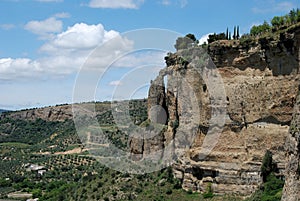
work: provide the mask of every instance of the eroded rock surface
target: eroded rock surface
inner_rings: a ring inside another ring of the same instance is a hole
[[[300,94],[299,94],[295,105],[293,117],[286,142],[286,146],[285,146],[287,154],[287,159],[285,179],[285,184],[282,199],[284,201],[296,201],[300,200],[300,150],[299,152],[300,144]]]
[[[272,152],[274,161],[278,168],[277,174],[283,176],[285,168],[285,142],[288,135],[289,125],[292,119],[293,109],[298,89],[299,80],[298,76],[300,55],[300,31],[298,29],[281,35],[279,40],[271,39],[262,39],[251,46],[245,47],[237,41],[219,41],[209,46],[208,52],[216,66],[218,74],[221,76],[226,97],[216,97],[217,85],[209,86],[208,82],[215,83],[217,79],[212,81],[218,75],[210,75],[208,71],[203,68],[202,52],[195,47],[191,49],[168,55],[166,59],[167,66],[161,71],[158,77],[152,84],[149,91],[148,110],[157,105],[164,109],[167,115],[166,130],[163,134],[161,143],[156,138],[141,140],[140,143],[131,143],[131,150],[138,150],[141,155],[140,161],[145,154],[140,146],[155,140],[156,148],[158,144],[163,148],[171,144],[174,148],[163,152],[162,159],[167,155],[177,159],[173,167],[175,176],[182,180],[182,187],[187,190],[204,192],[209,184],[215,194],[234,193],[248,195],[257,190],[262,181],[260,169],[263,156],[268,149]],[[210,139],[209,143],[215,145],[207,157],[203,156],[204,145],[212,130],[218,129],[218,125],[210,120],[216,116],[224,115],[224,124],[219,135]],[[149,119],[157,123],[162,123],[157,116],[153,118],[154,114],[149,114]],[[210,69],[210,65],[206,63],[206,69]],[[167,83],[162,82],[167,77]],[[225,115],[221,114],[225,109]],[[188,55],[191,51],[193,55]],[[198,64],[192,62],[196,60]]]

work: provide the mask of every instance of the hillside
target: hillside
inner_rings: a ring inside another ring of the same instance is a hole
[[[14,199],[39,198],[39,200],[164,200],[246,200],[252,201],[259,200],[298,200],[300,191],[299,172],[299,80],[300,58],[300,21],[287,26],[283,24],[270,28],[258,27],[255,33],[232,39],[226,38],[215,38],[210,43],[199,46],[194,41],[190,42],[180,38],[177,52],[168,54],[165,58],[166,66],[151,83],[147,99],[112,102],[94,102],[6,112],[0,115],[0,199]],[[125,113],[130,119],[122,118]],[[96,122],[89,121],[94,117]]]
[[[88,154],[88,148],[83,147],[77,135],[73,121],[67,118],[63,121],[60,117],[52,121],[53,118],[49,119],[48,111],[54,111],[61,110],[62,107],[68,109],[60,113],[66,113],[71,105],[50,107],[34,109],[22,111],[12,112],[1,117],[0,124],[0,155],[1,159],[0,168],[0,199],[13,198],[17,195],[26,197],[26,193],[42,200],[130,200],[164,200],[168,199],[173,200],[177,199],[184,200],[197,200],[204,196],[198,193],[186,192],[181,189],[181,181],[173,177],[171,168],[164,169],[153,173],[142,175],[133,175],[115,171],[106,167]],[[128,139],[124,139],[117,129],[114,123],[110,108],[110,103],[96,103],[98,117],[101,128],[106,130],[107,137],[116,145],[122,147],[126,147],[126,143]],[[130,112],[136,123],[146,120],[147,116],[146,100],[132,100]],[[47,171],[41,174],[33,167],[41,167]],[[40,114],[44,110],[44,115],[29,115],[22,117],[25,114]],[[84,105],[91,105],[91,103],[87,103]]]

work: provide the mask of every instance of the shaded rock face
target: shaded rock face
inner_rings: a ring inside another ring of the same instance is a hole
[[[182,58],[182,51],[166,56],[166,67],[162,69],[158,77],[152,84],[149,91],[148,112],[154,105],[164,109],[167,117],[166,129],[161,136],[162,142],[155,139],[142,140],[138,143],[131,143],[131,150],[138,150],[141,155],[139,161],[143,159],[144,152],[140,145],[154,141],[157,149],[159,144],[163,148],[170,144],[174,146],[172,150],[162,151],[162,159],[167,155],[171,155],[176,161],[173,165],[174,175],[182,181],[182,187],[187,190],[204,192],[209,184],[215,194],[237,193],[244,195],[248,195],[256,191],[262,182],[260,169],[263,156],[268,149],[272,152],[274,161],[278,168],[277,174],[283,176],[285,168],[285,142],[288,135],[289,125],[292,119],[293,109],[298,89],[299,80],[298,76],[300,47],[300,33],[295,31],[281,36],[279,41],[267,39],[250,48],[243,48],[236,40],[232,47],[224,41],[220,41],[211,45],[208,52],[216,66],[219,74],[222,78],[223,85],[226,95],[225,100],[225,121],[220,134],[215,138],[211,139],[210,143],[215,145],[207,157],[203,157],[204,144],[210,135],[209,131],[214,130],[214,123],[209,120],[222,113],[214,112],[219,108],[224,106],[216,101],[215,97],[211,95],[217,89],[209,87],[202,71],[194,67],[192,60],[201,55],[192,55],[190,60],[185,59],[189,62],[184,62]],[[149,112],[149,119],[155,123],[165,123],[159,121],[160,113],[154,114]],[[162,82],[167,78],[167,83]]]
[[[201,96],[201,93],[195,93],[191,88],[198,86],[198,82],[203,82],[200,75],[190,66],[176,55],[171,55],[167,60],[169,66],[166,68],[160,71],[159,76],[152,82],[149,90],[148,105],[148,118],[151,124],[145,129],[144,138],[133,138],[129,139],[130,149],[133,154],[132,159],[136,160],[140,160],[161,149],[161,159],[169,161],[175,157],[175,151],[181,153],[188,148],[190,148],[191,141],[198,130],[200,114],[197,101],[197,97],[208,98],[205,96]],[[158,125],[163,126],[164,129],[160,131],[153,131],[154,137],[148,138],[151,134],[148,130]],[[168,83],[163,83],[165,79]]]
[[[282,199],[284,201],[296,201],[300,200],[300,150],[299,152],[300,144],[300,94],[298,94],[297,101],[295,105],[293,117],[289,131],[289,134],[286,141],[286,146],[285,146],[287,154],[287,161],[285,179],[285,184]]]
[[[167,111],[166,102],[166,98],[164,80],[164,76],[160,75],[153,81],[152,82],[149,90],[148,101],[148,108],[149,108],[148,112],[148,116],[151,122],[156,123],[162,124],[166,124],[168,113],[167,115],[166,109]]]

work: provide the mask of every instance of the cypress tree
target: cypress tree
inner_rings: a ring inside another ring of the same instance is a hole
[[[263,179],[264,182],[266,182],[267,178],[274,170],[272,155],[272,153],[268,150],[267,150],[264,156],[262,161],[261,172]]]
[[[239,35],[239,26],[237,26],[237,33],[236,37],[238,40],[240,36]]]
[[[229,37],[228,28],[227,26],[226,35],[226,39],[229,40]]]
[[[235,41],[236,37],[236,26],[234,26],[234,31],[233,38]]]

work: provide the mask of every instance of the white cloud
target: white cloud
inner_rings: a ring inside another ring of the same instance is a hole
[[[276,0],[265,0],[260,2],[263,4],[261,6],[252,8],[252,11],[255,13],[265,13],[282,12],[287,12],[294,8],[296,6],[291,2],[286,1],[278,2],[274,1]]]
[[[199,39],[199,45],[202,45],[205,41],[206,43],[207,45],[208,43],[207,38],[208,40],[209,35],[210,35],[214,33],[209,33],[204,35]]]
[[[34,73],[37,74],[41,72],[40,63],[36,61],[32,61],[31,59],[25,58],[11,59],[13,58],[4,58],[0,59],[0,80],[9,80],[13,77],[21,78],[24,77],[31,76],[32,72],[36,72]]]
[[[69,28],[64,32],[57,34],[54,39],[47,43],[41,47],[41,51],[55,54],[56,53],[60,54],[60,50],[73,50],[90,49],[94,48],[101,43],[103,43],[117,36],[119,34],[115,31],[108,31],[104,30],[104,28],[101,24],[95,25],[88,25],[84,23],[79,23]]]
[[[121,37],[119,33],[113,30],[107,31],[101,24],[91,25],[80,23],[67,28],[67,30],[59,33],[53,34],[53,37],[47,39],[44,45],[40,48],[40,52],[43,56],[35,60],[28,58],[0,58],[0,80],[17,80],[21,78],[27,79],[33,77],[38,78],[67,75],[78,71],[84,63],[87,69],[99,70],[103,70],[116,58],[126,51],[130,50],[133,46],[133,42]],[[93,50],[99,45],[104,45],[97,51]],[[104,43],[110,40],[112,40],[108,43]],[[58,31],[54,29],[51,31]]]
[[[112,9],[121,8],[134,9],[138,9],[140,5],[145,1],[143,0],[91,0],[88,5],[89,7],[96,8],[114,8]]]
[[[111,86],[118,86],[122,85],[122,82],[119,80],[114,80],[116,81],[112,81],[108,84]]]
[[[1,23],[0,28],[4,30],[9,30],[15,28],[15,25],[13,24],[2,24]]]
[[[48,19],[40,21],[31,21],[27,23],[24,27],[27,30],[35,34],[39,35],[41,39],[46,39],[52,36],[53,33],[57,33],[62,31],[63,26],[63,22],[60,20],[58,20],[54,17],[53,17],[48,18]]]

